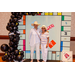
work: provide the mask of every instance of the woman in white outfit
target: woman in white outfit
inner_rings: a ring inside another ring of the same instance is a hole
[[[39,61],[40,56],[39,58],[40,55],[40,52],[39,48],[40,44],[40,40],[39,35],[40,37],[40,31],[39,33],[40,29],[39,31],[38,27],[40,24],[39,25],[37,21],[36,21],[32,24],[31,25],[35,27],[31,29],[29,35],[29,42],[31,49],[31,62],[33,62],[33,60],[34,48],[36,47],[37,60],[38,63]]]
[[[49,34],[46,30],[46,26],[44,25],[41,27],[42,31],[42,32],[40,36],[41,38],[41,48],[43,61],[44,62],[48,61],[47,60],[48,47],[49,43]]]

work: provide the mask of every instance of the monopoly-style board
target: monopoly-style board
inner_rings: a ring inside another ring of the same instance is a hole
[[[62,51],[70,51],[70,38],[71,24],[71,12],[44,12],[38,15],[33,16],[29,15],[23,15],[22,20],[23,21],[19,22],[19,26],[18,27],[20,33],[19,37],[20,35],[20,40],[18,45],[18,49],[20,49],[24,51],[24,59],[29,59],[31,58],[30,55],[31,50],[30,52],[29,40],[29,36],[28,38],[30,30],[30,29],[34,27],[30,25],[33,23],[34,23],[34,21],[36,21],[41,24],[40,25],[38,28],[39,28],[43,25],[46,25],[47,29],[48,27],[52,27],[47,31],[49,31],[49,35],[50,39],[49,37],[50,41],[49,39],[50,47],[48,49],[48,58],[46,59],[51,60],[60,60],[62,59],[61,55]],[[34,50],[34,59],[38,58],[36,56],[36,50]],[[42,55],[41,50],[40,48],[40,59],[42,59]]]

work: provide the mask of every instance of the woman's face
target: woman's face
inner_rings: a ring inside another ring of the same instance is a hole
[[[34,24],[34,28],[39,28],[37,27],[39,26]]]
[[[42,32],[46,32],[44,31],[46,30],[43,26],[42,31]]]

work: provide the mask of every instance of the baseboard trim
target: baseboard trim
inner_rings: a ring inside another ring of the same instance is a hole
[[[9,39],[9,36],[7,35],[0,35],[0,39]]]
[[[0,53],[0,56],[4,56],[5,53]]]
[[[70,37],[70,41],[75,41],[75,37]]]
[[[9,36],[7,35],[0,35],[0,39],[9,39]],[[70,41],[75,41],[75,37],[70,37]]]

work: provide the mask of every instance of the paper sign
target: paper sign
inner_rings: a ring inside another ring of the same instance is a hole
[[[49,44],[49,47],[52,48],[56,43],[53,39]]]
[[[48,30],[52,28],[53,27],[55,26],[52,24],[48,26],[47,29]]]

